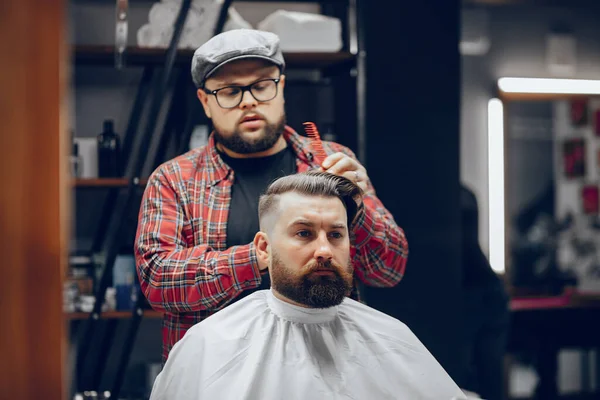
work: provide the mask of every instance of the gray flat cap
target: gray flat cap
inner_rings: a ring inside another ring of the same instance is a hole
[[[224,32],[213,37],[201,46],[194,52],[191,69],[191,74],[194,82],[197,87],[203,87],[205,80],[213,74],[218,68],[227,63],[232,61],[249,58],[259,58],[267,60],[277,65],[280,69],[284,69],[285,63],[279,42],[279,37],[273,33],[249,29],[237,29]]]

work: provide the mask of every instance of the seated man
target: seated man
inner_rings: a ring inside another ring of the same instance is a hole
[[[173,348],[166,364],[154,383],[151,400],[244,399],[410,399],[450,400],[467,398],[415,335],[400,321],[347,297],[352,285],[349,232],[362,211],[360,188],[346,178],[323,172],[308,172],[283,177],[272,183],[259,201],[260,232],[256,234],[254,241],[257,256],[268,262],[272,288],[256,292],[193,326]]]

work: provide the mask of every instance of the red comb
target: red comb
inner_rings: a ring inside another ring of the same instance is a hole
[[[316,126],[313,122],[304,122],[304,128],[307,135],[311,140],[312,147],[315,154],[315,161],[320,166],[327,156],[327,154],[324,149],[322,143],[318,130]]]

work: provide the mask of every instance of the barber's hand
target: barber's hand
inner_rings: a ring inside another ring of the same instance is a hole
[[[356,160],[341,152],[337,152],[328,156],[322,164],[322,167],[325,171],[336,175],[343,176],[357,184],[363,191],[367,190],[368,175],[365,168]]]

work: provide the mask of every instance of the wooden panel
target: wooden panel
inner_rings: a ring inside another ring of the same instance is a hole
[[[365,36],[367,55],[366,64],[367,139],[366,146],[366,168],[380,198],[406,233],[409,249],[406,275],[396,287],[383,289],[366,287],[366,303],[399,319],[407,324],[454,379],[461,383],[467,363],[461,335],[462,319],[460,293],[462,282],[459,157],[460,153],[459,119],[460,115],[460,55],[455,45],[459,42],[460,23],[459,19],[460,3],[456,0],[429,0],[389,3],[384,7],[371,7],[372,1],[364,0]],[[384,72],[384,66],[390,65],[391,50],[401,61],[394,64],[389,73]],[[408,37],[419,38],[414,40],[403,40]]]
[[[0,249],[2,260],[0,267],[2,282],[0,293],[0,307],[2,314],[0,333],[0,397],[8,399],[67,399],[65,370],[66,326],[62,313],[62,282],[67,258],[69,180],[67,178],[68,128],[65,124],[64,97],[66,93],[65,49],[63,45],[66,7],[63,1],[18,0],[0,2],[0,52],[2,59],[0,66],[0,119],[2,126],[0,137],[2,186],[0,193]]]

